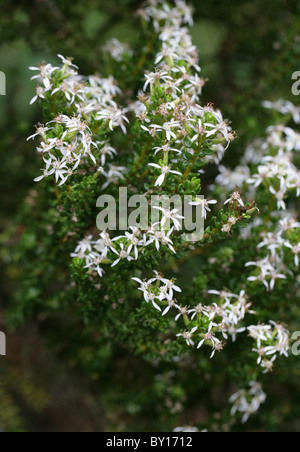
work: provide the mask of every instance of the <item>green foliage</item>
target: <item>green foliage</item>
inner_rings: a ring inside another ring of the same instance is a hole
[[[295,277],[294,257],[286,248],[283,262],[294,272],[285,280],[278,280],[274,292],[266,292],[260,283],[249,283],[244,263],[265,257],[263,250],[257,251],[261,226],[253,227],[248,237],[241,240],[241,231],[258,217],[257,204],[268,231],[275,231],[278,219],[269,215],[277,206],[266,185],[254,193],[245,185],[242,190],[245,208],[235,202],[213,211],[206,224],[203,239],[196,244],[184,243],[178,236],[174,240],[176,259],[169,249],[157,253],[154,245],[134,263],[124,262],[113,271],[105,262],[105,274],[103,278],[86,268],[84,260],[71,256],[79,241],[89,234],[96,236],[97,199],[105,181],[91,162],[85,159],[81,174],[75,173],[68,183],[59,188],[51,178],[34,187],[32,179],[38,175],[41,162],[33,152],[32,141],[25,142],[32,123],[52,121],[58,114],[73,115],[77,108],[69,105],[62,93],[47,95],[40,108],[29,109],[27,104],[33,95],[33,85],[26,81],[30,74],[26,68],[46,59],[56,65],[56,52],[71,56],[84,74],[100,73],[103,78],[113,74],[123,92],[115,97],[119,105],[128,106],[143,85],[145,72],[153,69],[153,62],[160,49],[158,37],[148,25],[140,25],[133,13],[141,3],[127,0],[115,2],[48,0],[44,2],[3,2],[0,20],[1,38],[0,69],[8,73],[8,96],[0,100],[2,115],[0,186],[3,196],[0,225],[1,304],[6,313],[5,328],[30,330],[32,321],[38,327],[40,338],[59,363],[59,375],[67,375],[70,370],[84,379],[85,391],[78,385],[73,385],[79,395],[88,390],[102,411],[101,415],[93,408],[96,417],[102,418],[97,428],[108,431],[169,431],[178,425],[193,425],[219,431],[242,431],[253,430],[276,431],[299,430],[300,406],[294,402],[300,389],[298,382],[300,367],[297,357],[278,358],[273,376],[261,374],[253,348],[253,340],[244,335],[210,360],[211,344],[199,350],[191,350],[184,339],[175,336],[187,326],[181,318],[176,325],[173,313],[163,317],[151,304],[145,302],[132,277],[151,278],[155,269],[176,280],[183,292],[180,305],[220,303],[219,297],[210,299],[206,291],[212,289],[233,291],[236,295],[245,289],[258,314],[255,323],[274,320],[286,323],[291,331],[299,329],[299,282]],[[195,24],[191,32],[199,50],[203,75],[211,78],[203,93],[203,102],[213,101],[229,117],[240,138],[232,143],[224,158],[225,165],[235,168],[248,143],[259,136],[263,136],[268,125],[278,123],[278,114],[261,109],[263,99],[291,98],[291,73],[298,69],[299,45],[299,1],[227,1],[194,2]],[[1,363],[0,408],[0,425],[4,431],[38,430],[40,426],[36,419],[43,414],[55,392],[51,386],[52,374],[46,377],[41,391],[37,381],[25,372],[16,372],[9,349],[7,365]],[[104,120],[98,122],[92,114],[89,125],[95,139],[100,141],[108,139],[119,152],[118,164],[129,168],[121,184],[128,185],[130,194],[152,190],[160,171],[147,165],[153,161],[153,147],[164,143],[157,133],[154,141],[140,126],[133,113],[129,113],[130,123],[127,137],[117,130],[111,134]],[[183,141],[182,159],[176,168],[184,178],[170,176],[158,193],[187,195],[209,194],[209,198],[218,199],[232,191],[214,184],[217,169],[206,164],[214,155],[218,137],[205,141],[193,140],[194,130],[189,130]],[[245,426],[230,418],[228,403],[231,394],[256,379],[262,383],[268,398],[260,413]],[[163,125],[166,119],[157,112],[161,105],[172,100],[164,85],[158,83],[151,92],[148,116],[151,124]],[[105,42],[113,36],[129,42],[132,52],[125,51],[120,62],[102,49]],[[285,239],[295,246],[300,241],[299,228],[289,230]],[[65,128],[57,123],[47,134],[47,140],[62,136]],[[202,333],[208,329],[207,319],[197,317],[187,328],[197,326]],[[64,75],[59,69],[51,80],[55,88],[62,83]],[[233,216],[237,220],[228,233],[221,230]],[[203,122],[217,124],[216,118],[207,111]],[[112,183],[106,191],[117,196],[118,186]],[[164,154],[158,154],[156,164],[165,165]],[[290,202],[295,204],[297,198],[290,194]],[[199,171],[204,169],[207,173],[199,178]],[[257,172],[254,163],[250,171]]]

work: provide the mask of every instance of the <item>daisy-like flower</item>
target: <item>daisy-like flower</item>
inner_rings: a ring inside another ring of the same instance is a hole
[[[224,120],[220,111],[215,112],[215,111],[212,112],[213,116],[217,119],[217,125],[215,125],[211,123],[204,123],[205,127],[209,127],[211,129],[206,131],[206,135],[208,138],[217,134],[217,133],[221,133],[224,137],[227,142],[227,147],[228,147],[233,138],[230,133],[231,132],[231,128],[229,127],[228,122]]]
[[[211,355],[210,358],[211,359],[214,357],[216,350],[221,350],[223,345],[221,341],[211,332],[212,324],[211,322],[209,329],[209,331],[205,334],[203,339],[198,343],[197,349],[201,348],[204,343],[207,342],[212,346],[213,350]]]
[[[111,146],[108,143],[102,142],[97,144],[100,151],[101,157],[101,166],[104,166],[106,162],[107,156],[113,159],[113,157],[117,155],[117,151]]]
[[[275,190],[274,187],[271,186],[269,189],[272,194],[276,197],[277,201],[277,206],[278,210],[286,210],[286,205],[284,201],[284,199],[286,196],[286,189],[284,189],[284,188],[278,191]]]
[[[230,303],[232,298],[238,298],[238,296],[230,292],[228,292],[224,290],[222,291],[210,290],[206,293],[213,295],[216,295],[220,297],[222,299],[224,299],[226,305]]]
[[[150,301],[155,308],[156,309],[161,312],[161,308],[160,307],[155,301],[155,299],[158,297],[152,292],[144,292],[144,297],[146,302],[148,303]]]
[[[45,94],[46,90],[40,86],[38,85],[36,89],[36,95],[31,99],[30,104],[30,105],[34,104],[37,100],[38,98],[45,99]]]
[[[76,98],[83,102],[85,101],[84,93],[85,91],[85,86],[75,81],[64,81],[60,86],[54,89],[51,93],[52,96],[58,92],[62,92],[70,103],[71,104],[73,104]]]
[[[195,134],[191,139],[192,142],[194,142],[198,140],[199,136],[203,135],[205,133],[205,129],[202,124],[202,121],[199,117],[198,122],[198,123],[195,127],[194,125],[194,130]]]
[[[155,71],[157,72],[152,72],[148,74],[145,74],[146,81],[143,88],[144,93],[147,89],[150,84],[150,86],[151,90],[155,83],[161,80],[165,82],[169,80],[173,80],[172,78],[167,71]]]
[[[277,357],[278,356],[274,355],[271,360],[262,360],[260,364],[262,368],[264,368],[263,374],[266,374],[272,372],[274,367],[274,362],[276,361]]]
[[[139,284],[140,284],[140,288],[137,289],[143,292],[143,293],[148,292],[150,291],[151,287],[151,282],[147,281],[143,281],[140,279],[136,277],[134,277],[131,279]]]
[[[266,342],[269,338],[270,341],[272,338],[272,329],[270,325],[258,325],[256,326],[252,325],[247,328],[249,335],[252,339],[256,340],[257,342],[258,349],[262,348],[261,347],[262,342]]]
[[[162,314],[162,316],[165,316],[170,310],[170,309],[175,307],[178,308],[178,306],[175,300],[172,299],[167,301],[168,302],[168,306],[165,309]]]
[[[128,261],[132,261],[133,259],[130,255],[128,251],[127,249],[126,251],[124,244],[122,243],[120,243],[120,248],[122,249],[118,252],[119,251],[115,251],[115,255],[116,253],[118,257],[119,258],[115,260],[111,266],[113,267],[117,265],[120,261],[125,259]],[[114,251],[113,249],[112,251]]]
[[[127,131],[124,122],[130,123],[128,119],[125,115],[123,110],[117,107],[106,107],[108,108],[104,108],[98,112],[95,118],[97,120],[104,120],[108,121],[108,125],[110,130],[113,131],[115,127],[121,127],[122,130],[124,134],[127,134]]]
[[[109,251],[113,251],[116,255],[117,253],[117,252],[114,246],[114,244],[110,236],[106,231],[102,231],[99,235],[100,239],[94,242],[94,248],[98,251],[105,257],[106,257]]]
[[[280,111],[281,113],[286,114],[291,114],[295,123],[298,124],[300,124],[300,107],[295,106],[292,102],[288,101],[286,101],[283,105]]]
[[[188,203],[192,206],[201,206],[201,213],[203,218],[206,219],[207,217],[207,212],[211,212],[211,210],[209,207],[210,205],[214,205],[218,203],[217,202],[216,200],[209,200],[197,198],[196,201],[195,201]]]
[[[172,48],[165,44],[163,44],[161,52],[158,53],[154,64],[156,65],[158,64],[164,59],[168,61],[169,59],[173,59],[177,60],[179,58],[177,54],[174,52]]]
[[[250,177],[247,181],[247,183],[252,184],[254,184],[255,189],[256,188],[260,186],[269,176],[269,170],[268,166],[262,165],[260,165],[257,170],[259,174],[255,174],[251,179]]]
[[[28,141],[35,138],[37,136],[41,136],[46,142],[46,134],[50,129],[49,127],[45,126],[42,124],[38,124],[39,125],[35,126],[36,128],[36,133],[27,138],[27,142]]]
[[[188,307],[186,306],[184,307],[180,306],[176,306],[179,311],[180,312],[176,315],[175,320],[176,321],[182,316],[186,315],[188,312]]]
[[[239,192],[236,190],[231,194],[230,198],[225,201],[224,204],[225,205],[229,203],[232,204],[236,202],[242,206],[243,207],[244,207],[244,203]]]
[[[272,291],[274,289],[276,281],[280,279],[287,279],[287,276],[279,272],[281,271],[274,269],[272,270],[274,271],[270,272],[271,281],[270,282],[270,290]]]
[[[176,122],[173,118],[170,122],[166,122],[162,125],[152,124],[149,126],[151,129],[155,129],[158,132],[165,132],[167,141],[171,141],[172,139],[176,140],[177,139],[177,135],[176,134],[173,130],[174,128],[178,128],[181,126],[180,125],[177,120]],[[149,128],[142,126],[143,129],[149,131]]]
[[[163,278],[162,281],[166,286],[169,292],[169,297],[172,298],[173,298],[173,291],[181,293],[182,291],[175,283],[173,280],[168,280]]]
[[[162,220],[158,223],[157,223],[152,226],[157,226],[155,225],[160,224],[163,229],[167,222],[167,226],[171,224],[170,223],[171,221],[174,225],[174,229],[178,231],[182,229],[182,222],[178,221],[184,219],[185,217],[179,214],[179,210],[177,209],[173,209],[172,211],[168,209],[165,209],[161,207],[154,206],[154,209],[161,211],[163,214]]]
[[[232,342],[236,342],[237,334],[238,334],[242,333],[246,331],[246,329],[245,327],[239,328],[236,327],[236,325],[226,325],[226,329],[228,334],[231,336]]]
[[[231,415],[234,416],[238,412],[243,413],[242,423],[246,423],[249,417],[257,412],[262,404],[266,401],[266,395],[262,389],[262,386],[258,383],[253,380],[250,384],[250,390],[240,390],[234,394],[230,397],[229,402],[233,404],[231,411]]]
[[[59,69],[58,67],[54,67],[50,64],[43,64],[38,67],[30,67],[28,68],[32,71],[38,71],[39,73],[31,78],[31,80],[38,79],[42,80],[43,83],[46,90],[50,90],[51,86],[51,76],[53,72]]]
[[[299,241],[297,245],[293,245],[289,242],[285,242],[284,245],[289,248],[291,249],[291,251],[295,256],[294,262],[297,267],[299,266],[299,261],[300,247],[300,243]]]
[[[189,314],[193,313],[192,314],[191,319],[192,320],[194,319],[196,315],[202,315],[205,311],[206,313],[206,308],[202,304],[198,304],[195,308],[189,310],[188,313]]]
[[[40,176],[35,178],[34,181],[35,182],[39,182],[43,179],[48,177],[53,174],[54,174],[55,170],[54,168],[49,169],[49,166],[48,169],[42,169],[43,174]]]
[[[151,163],[148,165],[151,166],[160,170],[161,172],[161,174],[157,179],[155,183],[155,187],[159,187],[162,186],[165,180],[167,174],[173,174],[181,176],[183,174],[179,172],[172,170],[171,169],[169,166],[165,165],[161,167],[157,164]]]
[[[130,256],[130,254],[133,249],[134,253],[135,259],[136,261],[138,258],[138,254],[139,252],[138,247],[144,245],[144,241],[141,238],[141,231],[134,227],[130,227],[130,228],[132,232],[131,233],[127,231],[126,230],[124,238],[126,238],[128,245],[127,251]],[[120,236],[122,237],[117,237],[112,240],[114,241],[119,240],[119,239],[124,237]]]
[[[175,148],[171,148],[170,143],[167,143],[159,147],[155,147],[153,150],[155,151],[155,155],[160,152],[176,152],[177,154],[181,154],[182,152],[182,151]]]
[[[155,243],[155,246],[158,252],[160,250],[160,246],[168,246],[171,251],[175,254],[176,254],[176,252],[173,246],[173,242],[170,238],[173,232],[173,229],[169,229],[171,230],[166,233],[164,229],[160,231],[152,227],[152,228],[147,231],[146,236],[149,235],[150,239],[148,240],[144,239],[145,245],[146,246],[151,245],[149,244]]]
[[[103,261],[103,256],[98,253],[92,252],[87,257],[87,263],[85,267],[86,268],[90,268],[98,273],[100,277],[102,277],[104,273],[104,271],[100,266]]]
[[[185,339],[188,346],[193,346],[194,344],[193,340],[192,339],[192,335],[194,334],[198,327],[194,327],[191,331],[185,331],[184,333],[180,333],[175,336],[180,337],[182,336]]]
[[[66,58],[60,54],[56,55],[61,59],[63,65],[67,67],[70,67],[75,69],[79,69],[78,66],[77,66],[71,62],[73,61],[72,58]]]
[[[92,251],[92,240],[93,236],[91,235],[87,235],[83,240],[79,241],[77,246],[73,254],[71,254],[71,257],[77,257],[78,253],[79,254],[85,255],[87,252],[89,255]]]

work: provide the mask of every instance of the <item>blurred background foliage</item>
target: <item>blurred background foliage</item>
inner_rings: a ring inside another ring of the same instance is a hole
[[[0,97],[0,191],[1,195],[0,214],[0,303],[3,310],[9,306],[20,283],[14,266],[10,266],[12,249],[23,232],[19,214],[24,198],[32,195],[33,179],[39,166],[32,142],[26,142],[27,137],[42,117],[38,105],[28,106],[35,89],[28,66],[35,66],[42,61],[55,62],[57,53],[73,57],[82,74],[101,73],[104,63],[101,48],[108,39],[115,37],[130,43],[134,48],[138,48],[139,32],[134,13],[141,5],[141,1],[127,0],[21,0],[2,0],[0,19],[0,68],[7,76],[7,95]],[[37,321],[24,325],[15,332],[8,333],[8,358],[0,357],[0,428],[6,431],[81,431],[147,429],[158,429],[157,423],[150,421],[158,408],[154,403],[143,407],[144,400],[167,399],[175,414],[174,401],[184,399],[182,387],[172,382],[172,375],[166,374],[157,378],[154,384],[147,383],[151,371],[146,366],[137,379],[133,370],[138,363],[134,357],[120,354],[108,365],[110,354],[108,349],[99,349],[99,365],[95,372],[95,382],[100,371],[103,375],[101,394],[83,373],[89,362],[89,342],[87,337],[67,335],[76,349],[76,341],[80,341],[82,355],[67,360],[51,333],[56,325],[48,325],[49,330],[41,332]],[[195,20],[192,35],[199,50],[202,74],[210,80],[204,89],[203,102],[210,101],[222,109],[225,117],[229,117],[240,138],[232,146],[225,163],[234,167],[244,151],[246,144],[259,134],[263,134],[268,121],[260,103],[265,99],[275,100],[281,97],[295,101],[291,93],[291,74],[300,68],[300,4],[298,0],[194,0]],[[287,431],[292,424],[294,430],[299,430],[300,406],[291,408],[291,390],[283,394],[282,412],[274,415],[273,424]],[[191,423],[208,421],[204,410],[190,413]],[[4,319],[0,316],[0,330],[8,331]],[[199,376],[195,372],[195,382],[186,381],[187,385],[199,383]],[[144,421],[140,419],[141,406],[144,411]],[[280,426],[284,414],[287,423]],[[90,368],[86,374],[90,375],[94,372]],[[222,394],[214,394],[221,399]]]

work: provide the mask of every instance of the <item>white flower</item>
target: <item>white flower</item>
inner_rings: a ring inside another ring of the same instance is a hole
[[[175,300],[170,299],[172,300],[167,300],[168,305],[165,309],[162,314],[162,316],[164,316],[169,312],[171,308],[176,307],[177,309],[179,308],[175,301]]]
[[[172,80],[172,77],[165,71],[156,71],[158,72],[154,72],[147,74],[145,74],[146,81],[143,88],[144,93],[147,89],[150,84],[150,86],[151,90],[153,86],[157,81],[161,80],[165,82],[168,80]]]
[[[113,262],[112,267],[116,266],[121,260],[125,259],[128,261],[132,261],[133,259],[130,255],[128,251],[127,249],[126,251],[124,244],[122,243],[120,243],[120,248],[122,249],[118,252],[119,251],[115,251],[115,255],[116,253],[118,255],[118,259]],[[112,251],[114,251],[113,249]]]
[[[38,85],[36,89],[36,95],[31,99],[30,104],[31,105],[36,102],[36,101],[38,98],[45,99],[45,94],[46,90]]]
[[[91,254],[90,253],[92,252],[92,235],[87,235],[83,240],[79,241],[77,246],[73,254],[71,254],[71,257],[76,257],[79,255],[84,255],[87,253]]]
[[[175,320],[176,321],[182,316],[183,316],[187,315],[188,311],[188,307],[176,306],[179,311],[180,312],[176,315]]]
[[[50,90],[51,86],[51,77],[52,73],[58,69],[60,68],[54,67],[50,64],[43,64],[38,67],[30,67],[28,68],[32,71],[37,71],[40,73],[39,74],[32,77],[31,80],[38,79],[42,80],[43,83],[46,90]]]
[[[178,138],[177,137],[176,133],[171,129],[180,127],[179,123],[173,119],[171,121],[167,122],[166,121],[163,125],[151,124],[149,127],[156,130],[158,132],[165,132],[167,141],[171,141],[172,139],[176,140]],[[143,129],[149,131],[149,128],[142,126]]]
[[[160,63],[163,59],[166,59],[167,61],[171,58],[172,59],[174,58],[175,60],[179,59],[178,55],[175,53],[174,52],[172,48],[165,44],[163,44],[161,52],[158,53],[156,59],[154,63],[156,65]]]
[[[161,231],[150,228],[147,232],[147,233],[150,237],[148,241],[144,240],[146,246],[151,245],[149,244],[155,243],[155,246],[158,252],[160,250],[160,246],[168,246],[171,251],[175,254],[176,254],[176,252],[173,246],[173,242],[170,238],[173,232],[173,229],[171,229],[166,234],[165,230],[161,230]]]
[[[191,320],[193,320],[197,314],[202,315],[205,311],[206,313],[206,308],[202,304],[198,304],[195,308],[189,310],[188,313],[189,314],[193,314],[191,318]]]
[[[274,269],[270,274],[271,278],[270,285],[270,290],[272,291],[274,289],[276,281],[279,279],[287,279],[287,277],[278,270]]]
[[[112,158],[116,155],[117,155],[117,151],[111,146],[107,143],[103,142],[102,143],[98,143],[99,149],[100,147],[101,161],[101,166],[104,166],[106,162],[107,157],[108,155],[111,159]]]
[[[294,260],[297,267],[299,266],[299,262],[300,246],[300,242],[298,242],[298,244],[294,246],[289,242],[285,242],[284,245],[289,248],[290,248],[292,253],[295,255],[295,259]]]
[[[230,397],[229,402],[233,404],[231,411],[231,415],[234,416],[238,412],[243,413],[242,422],[244,423],[248,420],[250,416],[257,412],[262,404],[266,401],[266,395],[262,389],[262,386],[258,383],[253,380],[250,384],[250,390],[240,390],[234,394]]]
[[[180,154],[183,152],[175,148],[171,148],[170,143],[167,143],[159,147],[155,147],[153,150],[155,151],[155,155],[160,152],[175,152],[179,154]]]
[[[150,301],[155,308],[156,309],[161,312],[161,309],[159,305],[154,301],[157,297],[153,292],[144,292],[144,297],[146,302],[148,303]]]
[[[100,266],[100,265],[103,261],[103,256],[100,254],[95,252],[91,252],[87,257],[87,263],[85,267],[86,268],[90,268],[98,273],[100,277],[102,277],[104,272],[104,271]]]
[[[220,111],[215,111],[217,112],[212,112],[213,116],[217,119],[217,125],[215,125],[211,123],[204,123],[205,127],[208,127],[212,130],[206,131],[206,135],[208,138],[218,133],[221,133],[224,137],[228,144],[228,146],[231,140],[232,142],[232,139],[230,135],[231,129],[228,125],[228,122],[223,120],[223,119],[222,115]]]
[[[185,339],[188,346],[190,346],[194,345],[192,338],[193,333],[197,330],[198,327],[194,327],[191,331],[185,331],[184,333],[180,333],[175,336],[180,337],[182,336]]]
[[[257,345],[260,350],[261,347],[261,343],[267,341],[268,339],[272,339],[272,329],[270,325],[259,325],[255,326],[251,326],[247,328],[250,337],[257,341]]]
[[[232,298],[238,298],[238,296],[230,292],[224,291],[209,290],[207,293],[209,294],[216,295],[225,300],[225,303],[230,303]]]
[[[224,204],[225,206],[228,203],[232,204],[232,203],[236,202],[240,204],[240,205],[244,207],[244,203],[241,197],[241,196],[237,190],[235,190],[230,197],[230,198],[225,201]]]
[[[168,280],[163,278],[162,281],[166,286],[169,292],[169,298],[173,298],[173,291],[181,293],[183,291],[177,286],[176,286],[173,280]]]
[[[27,138],[27,142],[28,141],[35,138],[37,136],[41,136],[46,142],[46,132],[47,132],[51,129],[41,124],[40,123],[37,127],[36,125],[36,133]]]
[[[260,364],[261,366],[261,367],[265,369],[263,373],[265,374],[273,371],[274,365],[275,360],[276,362],[277,357],[278,356],[274,355],[271,360],[262,360]]]
[[[97,120],[104,120],[108,121],[108,125],[110,130],[113,131],[115,127],[121,127],[122,130],[125,135],[127,132],[124,122],[130,123],[128,119],[125,115],[123,110],[117,107],[110,107],[104,108],[98,112],[95,118]]]
[[[138,290],[142,291],[144,293],[149,291],[151,287],[151,283],[148,281],[143,281],[138,278],[134,277],[131,279],[133,280],[140,284],[141,287]]]
[[[161,174],[157,179],[155,183],[155,187],[159,187],[159,186],[163,185],[164,182],[167,174],[172,173],[170,174],[181,175],[183,174],[179,172],[173,170],[172,171],[170,167],[165,165],[165,166],[162,167],[157,164],[151,163],[148,165],[151,166],[160,170],[161,172]]]
[[[207,212],[211,212],[211,210],[209,207],[209,205],[213,205],[218,203],[217,202],[216,200],[209,200],[197,198],[196,201],[195,201],[188,203],[192,206],[201,206],[202,217],[205,219],[207,218]]]
[[[283,209],[281,210],[286,210],[286,205],[284,201],[284,199],[286,195],[286,190],[284,189],[277,191],[271,186],[269,189],[272,194],[276,197],[277,201],[277,206],[278,210]]]
[[[72,59],[70,58],[66,58],[63,56],[59,54],[57,55],[62,61],[63,65],[68,66],[66,67],[71,67],[75,69],[79,69],[76,65],[72,63]]]
[[[83,95],[85,91],[85,87],[84,85],[72,80],[71,81],[67,80],[66,80],[58,87],[54,89],[51,93],[52,96],[58,92],[62,92],[70,103],[71,104],[73,104],[76,98],[82,102],[86,101]]]
[[[163,213],[163,217],[159,224],[163,227],[167,224],[167,227],[171,220],[174,225],[176,231],[177,230],[178,231],[182,229],[182,223],[177,220],[181,220],[185,218],[184,216],[178,214],[179,210],[177,209],[173,209],[172,211],[168,209],[165,209],[161,207],[154,206],[154,209],[161,211]],[[156,227],[156,224],[152,225]]]
[[[221,341],[217,338],[215,336],[211,331],[212,324],[211,322],[209,329],[209,331],[205,334],[203,339],[200,341],[197,347],[197,349],[201,348],[204,343],[207,342],[211,345],[213,349],[210,358],[211,359],[214,357],[216,350],[221,350],[223,347],[223,345]]]
[[[120,42],[117,38],[113,38],[106,42],[106,43],[102,48],[102,50],[108,53],[112,58],[118,62],[122,62],[125,53],[132,55],[133,53],[128,44]]]
[[[43,173],[42,176],[36,177],[34,180],[34,182],[38,182],[42,180],[44,178],[46,178],[53,174],[55,171],[55,169],[53,168],[49,170],[45,169],[42,170]]]

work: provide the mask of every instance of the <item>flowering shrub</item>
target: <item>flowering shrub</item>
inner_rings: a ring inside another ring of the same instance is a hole
[[[36,217],[36,237],[26,251],[37,249],[35,256],[43,266],[30,274],[38,289],[24,308],[30,315],[42,312],[52,318],[71,311],[76,320],[72,326],[79,339],[77,362],[88,364],[90,374],[99,374],[105,350],[121,348],[141,357],[146,366],[160,366],[162,374],[156,376],[154,386],[174,420],[166,427],[181,431],[190,429],[177,426],[176,422],[193,423],[193,428],[233,429],[239,421],[245,422],[267,401],[269,374],[282,366],[290,351],[290,328],[294,326],[287,306],[292,305],[299,287],[298,274],[300,246],[300,225],[296,217],[296,201],[300,194],[300,174],[296,167],[300,145],[300,136],[296,129],[300,121],[300,109],[286,101],[264,102],[266,109],[272,110],[275,120],[266,130],[266,136],[249,145],[234,171],[220,164],[237,135],[230,124],[212,104],[202,105],[201,96],[206,80],[201,74],[196,48],[188,31],[193,22],[191,8],[182,0],[176,0],[174,4],[153,0],[137,12],[145,33],[139,56],[128,46],[112,39],[103,49],[111,63],[113,74],[82,76],[71,59],[60,56],[56,67],[44,62],[39,68],[31,67],[39,84],[31,103],[40,101],[44,120],[29,139],[38,140],[37,153],[41,163],[41,174],[36,177],[38,195],[28,204],[39,208]],[[187,241],[183,224],[186,212],[169,206],[159,208],[161,215],[158,224],[151,218],[147,229],[132,226],[125,231],[96,230],[97,198],[104,193],[117,198],[121,186],[126,186],[130,194],[146,196],[150,204],[151,196],[191,196],[190,208],[199,208],[205,224],[202,236],[193,241]],[[188,385],[198,385],[194,394],[209,393],[211,401],[225,386],[230,407],[224,402],[218,427],[207,420],[206,425],[182,414],[194,396]],[[219,169],[213,185],[207,176],[214,167]],[[48,292],[48,284],[54,277],[57,283]],[[156,407],[159,416],[164,417],[165,408]]]

